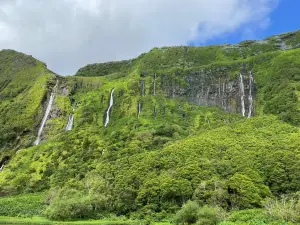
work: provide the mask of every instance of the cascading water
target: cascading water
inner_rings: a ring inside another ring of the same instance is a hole
[[[3,170],[7,161],[6,160],[2,160],[0,163],[1,167],[0,165],[0,172]]]
[[[156,93],[156,72],[154,75],[153,88],[153,94],[155,97]]]
[[[37,137],[34,143],[34,145],[38,145],[39,144],[41,140],[41,136],[46,122],[48,118],[50,112],[55,98],[55,93],[56,87],[58,83],[58,79],[55,86],[53,90],[50,96],[50,97],[45,113],[40,126]]]
[[[141,94],[140,92],[141,96],[145,96],[145,82],[146,81],[142,80],[140,82],[140,90]]]
[[[241,73],[240,76],[240,80],[239,85],[241,97],[241,111],[243,116],[245,116],[245,99],[244,101],[245,92],[243,80],[243,77]]]
[[[106,112],[106,114],[105,127],[107,127],[110,119],[110,112],[113,105],[113,99],[114,87],[111,92],[110,97],[109,106]]]
[[[66,131],[68,131],[72,130],[73,126],[74,119],[74,115],[72,112],[69,116],[68,121],[66,128]]]
[[[0,173],[4,168],[5,164],[3,164],[0,168]]]
[[[9,158],[10,157],[6,156],[1,160],[0,161],[0,172],[3,170],[9,159]]]
[[[249,97],[248,95],[249,105],[248,118],[251,118],[252,114],[253,103],[252,88],[253,80],[254,82],[252,71],[250,71],[249,80]]]
[[[141,100],[139,100],[138,105],[138,118],[139,118],[142,108]]]

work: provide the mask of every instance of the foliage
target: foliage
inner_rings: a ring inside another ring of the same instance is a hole
[[[197,203],[192,201],[188,201],[188,202],[184,204],[180,210],[176,213],[175,220],[176,224],[196,224],[194,223],[201,225],[214,225],[218,223],[221,219],[221,215],[220,210],[221,209],[204,206],[200,208]]]
[[[262,209],[253,209],[251,210],[244,210],[234,211],[230,212],[227,219],[218,224],[223,225],[292,225],[287,223],[283,221],[274,220],[268,217],[264,214]]]
[[[32,225],[37,224],[41,225],[41,224],[45,225],[49,224],[60,225],[67,225],[65,224],[74,225],[82,225],[87,224],[87,225],[91,224],[100,225],[136,225],[141,223],[137,221],[127,220],[121,220],[123,219],[115,220],[106,219],[98,220],[89,220],[83,221],[85,220],[73,221],[52,221],[43,217],[38,217],[36,216],[28,218],[16,217],[14,217],[0,216],[0,223],[3,224],[28,224]]]
[[[196,202],[188,201],[187,203],[183,205],[181,209],[176,213],[176,219],[175,217],[176,224],[182,224],[186,223],[191,224],[196,223],[199,218],[199,212],[200,208]]]
[[[287,197],[283,197],[280,199],[270,199],[265,202],[265,213],[272,218],[282,220],[284,220],[288,222],[300,222],[300,203],[299,196],[295,197],[291,197],[289,198]]]
[[[199,225],[215,225],[222,220],[224,215],[223,213],[223,209],[219,208],[216,208],[205,206],[201,208],[198,213],[198,220],[196,224]]]
[[[42,213],[45,207],[44,200],[44,193],[36,193],[34,194],[26,194],[14,196],[6,197],[1,197],[0,200],[0,216],[27,216],[42,215]]]
[[[230,198],[230,202],[235,208],[239,208],[244,209],[242,208],[261,207],[262,205],[262,200],[263,198],[271,195],[271,194],[268,187],[259,182],[259,176],[258,174],[258,179],[252,179],[245,175],[239,173],[235,173],[232,177],[229,178],[228,183],[229,192]],[[252,172],[256,173],[256,171]]]

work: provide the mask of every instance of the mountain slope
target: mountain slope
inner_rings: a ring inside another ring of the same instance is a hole
[[[28,56],[8,50],[1,52],[0,88],[0,115],[1,138],[1,165],[5,165],[0,173],[0,195],[5,196],[14,194],[47,191],[45,214],[52,219],[100,218],[109,212],[139,218],[150,216],[159,220],[176,212],[182,204],[190,198],[202,205],[207,204],[220,206],[227,210],[262,207],[264,199],[285,194],[292,194],[299,191],[300,123],[300,31],[267,38],[263,41],[248,41],[235,45],[199,47],[176,47],[155,49],[132,60],[89,65],[79,70],[76,76],[61,77],[47,70],[44,64]],[[52,95],[55,96],[41,136],[42,142],[36,146],[32,146]],[[17,67],[13,63],[20,57],[23,63]]]
[[[182,97],[194,104],[220,106],[226,111],[244,114],[267,113],[277,114],[285,121],[295,124],[299,124],[299,78],[300,68],[299,63],[300,31],[270,37],[262,41],[247,41],[234,45],[211,46],[205,47],[171,47],[157,48],[132,60],[88,65],[78,70],[76,76],[107,76],[113,78],[124,77],[128,80],[133,78],[136,82],[143,82],[147,93],[153,94],[154,73],[156,75],[156,91],[170,97]],[[254,103],[250,103],[249,96],[251,90]],[[244,89],[242,94],[240,73],[242,77]],[[244,102],[241,101],[241,95],[244,95]],[[250,79],[254,79],[250,86]],[[286,98],[283,102],[281,97]]]
[[[23,147],[29,145],[32,133],[31,132],[37,125],[35,118],[34,117],[41,111],[40,104],[47,93],[47,80],[54,76],[47,70],[45,64],[42,63],[29,56],[9,50],[2,50],[0,53],[1,70],[0,68],[0,96],[1,100],[0,105],[0,148],[13,148],[18,145]],[[19,136],[25,136],[27,140],[21,140]]]
[[[49,100],[50,93],[59,77],[47,69],[45,64],[37,60],[30,56],[10,50],[2,50],[0,53],[0,137],[0,151],[1,167],[5,161],[13,155],[20,149],[31,146],[36,138],[39,127],[44,113]],[[59,88],[56,94],[56,103],[52,109],[51,116],[53,119],[47,120],[48,124],[43,134],[42,139],[48,135],[52,136],[57,133],[57,129],[61,130],[61,126],[65,126],[64,122],[66,114],[65,109],[70,99],[64,99],[63,89]],[[64,124],[59,124],[62,119]]]

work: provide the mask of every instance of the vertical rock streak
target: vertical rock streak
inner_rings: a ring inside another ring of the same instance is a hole
[[[153,88],[153,94],[155,97],[156,93],[156,72],[154,75]]]

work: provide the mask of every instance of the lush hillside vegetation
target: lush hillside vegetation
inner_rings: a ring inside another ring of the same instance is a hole
[[[84,219],[100,219],[108,217],[121,216],[146,221],[167,221],[175,223],[222,224],[284,224],[300,222],[299,190],[300,184],[300,48],[299,31],[267,38],[263,41],[247,41],[234,45],[199,47],[173,47],[157,48],[132,60],[89,65],[79,70],[76,76],[61,77],[46,69],[46,65],[26,55],[9,50],[0,51],[0,168],[0,216],[34,215],[47,217],[53,220]],[[49,105],[51,95],[55,98],[41,135],[42,143],[33,147],[43,116]],[[71,130],[66,130],[67,124],[75,115]]]

